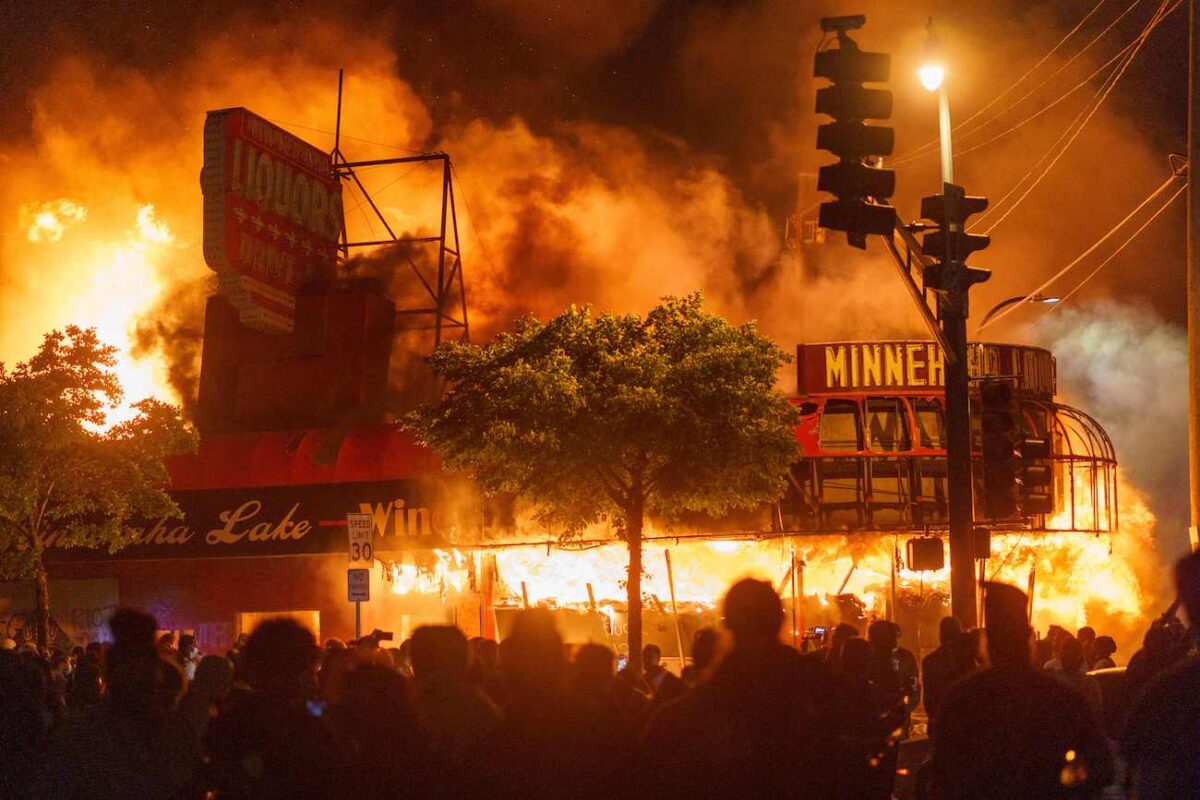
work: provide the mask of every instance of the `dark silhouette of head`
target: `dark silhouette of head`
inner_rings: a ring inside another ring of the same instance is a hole
[[[594,643],[589,643],[581,646],[575,654],[574,665],[576,687],[584,691],[601,691],[611,686],[615,670],[615,655],[609,647]]]
[[[849,679],[866,681],[870,676],[874,649],[871,643],[864,639],[856,637],[847,640],[844,644],[840,664],[841,673]]]
[[[696,631],[693,638],[692,651],[693,665],[698,672],[704,670],[712,663],[716,656],[719,640],[719,635],[713,627],[705,627]]]
[[[297,697],[302,693],[317,664],[320,653],[315,637],[309,629],[292,619],[282,617],[267,620],[259,624],[249,636],[242,651],[245,666],[251,685],[258,690],[287,697]]]
[[[1084,646],[1076,637],[1068,636],[1063,639],[1060,648],[1060,662],[1064,673],[1071,674],[1079,672],[1084,660]]]
[[[1200,625],[1200,552],[1193,552],[1178,561],[1175,568],[1175,580],[1178,596],[1187,614],[1189,623],[1194,626]]]
[[[129,608],[118,608],[109,620],[109,627],[113,637],[113,641],[106,658],[107,666],[109,670],[126,660],[156,656],[157,652],[155,645],[154,635],[157,624],[156,620],[148,614]]]
[[[1090,626],[1084,626],[1079,628],[1076,637],[1085,648],[1090,644],[1096,640],[1096,630]]]
[[[988,655],[993,665],[997,667],[1030,667],[1031,661],[1030,628],[1028,622],[1028,600],[1026,594],[1017,588],[1003,583],[989,582],[984,584],[985,590],[984,601]]]
[[[1103,635],[1097,637],[1094,644],[1094,654],[1097,659],[1110,658],[1117,650],[1117,646],[1115,641],[1112,636]]]
[[[961,622],[955,616],[946,616],[941,619],[939,625],[939,642],[943,645],[949,645],[954,638],[963,631]]]
[[[499,667],[507,684],[516,691],[561,689],[566,676],[564,646],[552,613],[546,609],[535,608],[518,612],[511,633],[501,644]]]
[[[650,643],[645,645],[642,650],[642,661],[644,669],[651,670],[656,669],[660,666],[662,654],[661,649],[657,644]]]
[[[419,683],[462,683],[466,681],[470,660],[468,640],[456,626],[420,626],[411,637],[411,664],[414,676]]]
[[[854,626],[848,623],[840,623],[834,629],[832,635],[831,640],[834,645],[840,645],[851,638],[855,638],[859,636],[859,630]]]
[[[481,637],[475,637],[470,640],[470,646],[473,656],[487,668],[491,670],[495,669],[498,657],[498,643],[494,640]]]
[[[1150,655],[1157,657],[1163,656],[1169,652],[1172,643],[1170,634],[1166,627],[1158,624],[1154,624],[1148,629],[1143,638],[1143,649]]]
[[[877,620],[868,627],[868,641],[878,656],[890,656],[897,646],[899,637],[899,628],[892,622],[885,620]]]
[[[165,712],[171,708],[182,693],[185,681],[181,672],[176,666],[161,659],[154,635],[157,625],[154,618],[142,612],[126,608],[115,611],[108,625],[113,636],[113,642],[107,654],[105,668],[108,701],[116,710],[138,717],[147,717]]]
[[[232,662],[221,656],[209,655],[202,658],[197,665],[194,676],[188,691],[215,703],[224,698],[228,693],[232,685],[234,669]]]
[[[732,586],[724,600],[724,623],[731,632],[734,640],[735,649],[760,648],[777,642],[784,615],[781,600],[770,583],[752,579],[743,579]]]

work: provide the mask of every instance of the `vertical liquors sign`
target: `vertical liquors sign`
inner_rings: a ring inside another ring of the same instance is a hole
[[[285,333],[293,330],[296,295],[308,281],[332,276],[336,264],[337,244],[343,221],[340,183],[333,172],[329,155],[241,107],[208,112],[204,134],[204,165],[201,176],[204,205],[203,251],[207,264],[218,274],[222,293],[235,305],[243,323],[260,330]]]

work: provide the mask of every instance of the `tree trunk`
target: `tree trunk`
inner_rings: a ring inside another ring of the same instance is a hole
[[[34,574],[35,601],[36,605],[34,628],[37,646],[46,648],[50,647],[50,619],[48,577],[40,552],[36,558]]]
[[[642,670],[642,594],[641,587],[642,565],[642,532],[643,524],[641,504],[626,512],[626,538],[629,551],[629,561],[627,583],[627,599],[628,611],[627,618],[628,632],[627,641],[629,650],[628,667],[636,675],[640,677]]]

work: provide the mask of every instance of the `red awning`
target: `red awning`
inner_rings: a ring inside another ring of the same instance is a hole
[[[203,436],[197,453],[168,459],[172,490],[187,490],[379,481],[427,476],[440,472],[440,461],[433,452],[419,444],[411,433],[393,426],[348,429],[330,429],[212,434]]]

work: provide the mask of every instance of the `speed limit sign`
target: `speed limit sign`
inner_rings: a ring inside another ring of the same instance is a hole
[[[371,514],[355,513],[346,514],[348,533],[350,567],[371,567],[373,563],[373,546],[372,542],[373,528],[373,520]]]

